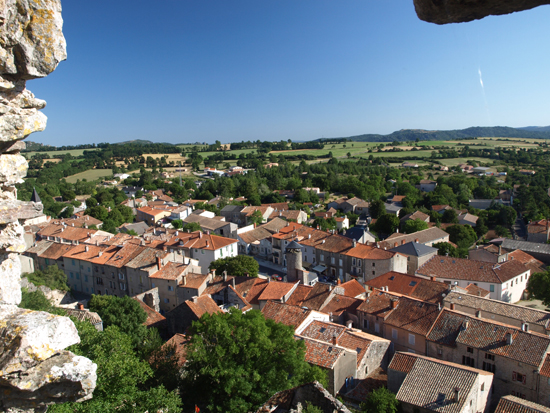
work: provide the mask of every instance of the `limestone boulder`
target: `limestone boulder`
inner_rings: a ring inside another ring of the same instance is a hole
[[[17,254],[0,254],[0,273],[2,277],[2,281],[0,284],[0,305],[19,305],[21,301],[21,290],[19,287],[20,282],[21,264]]]

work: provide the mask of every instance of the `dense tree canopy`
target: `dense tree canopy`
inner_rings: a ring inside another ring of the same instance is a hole
[[[212,270],[216,270],[217,274],[220,275],[227,270],[227,274],[233,276],[244,276],[247,274],[251,277],[258,277],[259,268],[259,264],[253,257],[246,255],[238,255],[234,257],[221,258],[211,262],[209,269]]]
[[[184,403],[191,407],[196,404],[212,412],[245,412],[254,411],[275,393],[314,380],[320,381],[326,385],[326,375],[319,368],[311,366],[304,360],[305,346],[303,342],[294,338],[294,332],[292,328],[264,318],[261,312],[254,310],[243,313],[239,309],[232,308],[229,313],[206,314],[190,328],[190,345],[187,352],[187,360],[181,392]]]
[[[544,271],[546,272],[532,274],[529,279],[527,289],[532,297],[543,301],[546,306],[550,306],[550,271]]]

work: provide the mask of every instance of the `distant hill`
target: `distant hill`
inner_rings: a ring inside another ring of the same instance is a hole
[[[546,132],[550,132],[550,126],[538,127],[540,126],[530,126],[526,127],[518,128],[519,129],[531,131]]]
[[[135,139],[137,140],[132,140],[121,142],[117,142],[112,144],[131,144],[144,145],[159,144],[159,143],[167,145],[174,145],[174,144],[167,142],[156,142],[148,140],[147,140]]]
[[[434,131],[418,129],[405,129],[397,131],[387,135],[373,134],[368,134],[346,137],[353,141],[376,142],[408,141],[423,140],[456,140],[468,138],[485,137],[508,137],[528,139],[550,139],[550,127],[546,130],[527,130],[524,128],[498,127],[470,127],[470,128],[459,130],[438,130]]]

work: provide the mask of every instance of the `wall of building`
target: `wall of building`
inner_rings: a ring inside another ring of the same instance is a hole
[[[384,370],[386,370],[388,365],[390,341],[386,340],[379,340],[371,342],[357,369],[357,379],[363,379],[380,367]]]
[[[331,394],[335,395],[339,392],[346,392],[346,378],[352,377],[355,378],[357,377],[357,359],[356,352],[345,350],[336,362],[333,369],[333,381],[328,385],[333,389],[328,389]]]

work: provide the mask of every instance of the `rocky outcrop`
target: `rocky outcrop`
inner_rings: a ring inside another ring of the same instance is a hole
[[[477,0],[473,1],[455,0],[414,0],[414,4],[417,15],[422,20],[433,23],[440,24],[467,22],[474,20],[481,19],[490,15],[498,15],[509,14],[514,12],[527,10],[542,5],[550,4],[550,1],[538,0]]]
[[[16,184],[22,182],[29,166],[19,151],[24,148],[23,139],[33,132],[42,131],[46,125],[46,116],[39,111],[45,107],[45,101],[36,98],[26,87],[26,80],[48,76],[66,56],[65,40],[62,33],[61,5],[59,0],[0,0],[0,410],[16,412],[44,411],[49,404],[67,401],[81,401],[91,398],[96,382],[96,365],[88,359],[73,354],[64,349],[80,341],[74,324],[69,318],[17,308],[21,300],[20,280],[21,266],[17,253],[25,251],[24,232],[19,220],[37,217],[42,214],[42,204],[35,202],[24,202],[17,200]]]

